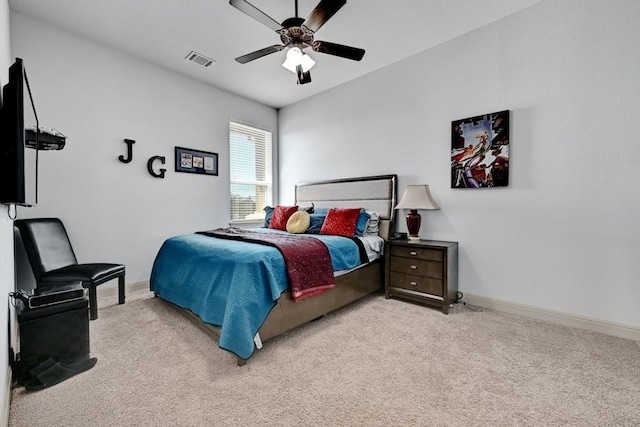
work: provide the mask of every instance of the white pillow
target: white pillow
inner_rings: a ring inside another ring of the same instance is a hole
[[[379,220],[380,216],[379,212],[366,210],[366,212],[370,214],[370,216],[365,233],[366,234],[371,234],[378,235],[379,231]]]

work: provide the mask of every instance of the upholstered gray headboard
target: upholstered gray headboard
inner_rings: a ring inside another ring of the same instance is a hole
[[[359,207],[380,213],[380,236],[387,240],[390,234],[395,231],[394,220],[394,208],[396,204],[397,190],[397,175],[382,175],[380,176],[373,176],[300,183],[295,186],[296,205],[303,206],[313,203],[317,208],[345,207]]]

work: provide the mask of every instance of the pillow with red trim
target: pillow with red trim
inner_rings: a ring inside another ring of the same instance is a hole
[[[268,228],[281,230],[286,231],[286,225],[288,220],[294,213],[298,211],[298,206],[281,206],[279,205],[274,208],[270,223]]]
[[[331,235],[336,235],[348,237],[354,237],[356,228],[356,223],[361,210],[360,208],[330,208],[321,229],[320,234]]]

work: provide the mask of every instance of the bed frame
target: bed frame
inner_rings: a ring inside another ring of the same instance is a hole
[[[283,293],[259,330],[256,340],[259,348],[261,343],[353,302],[382,288],[384,283],[384,266],[383,257],[374,262],[337,277],[335,287],[320,295],[294,303],[289,292]],[[394,229],[394,208],[396,204],[397,186],[397,175],[383,175],[300,183],[295,187],[296,206],[310,206],[312,202],[315,207],[360,207],[380,213],[380,236],[387,240]],[[193,312],[178,307],[181,312],[218,340],[220,335],[220,328],[203,322]],[[238,358],[238,366],[245,365],[246,359]]]

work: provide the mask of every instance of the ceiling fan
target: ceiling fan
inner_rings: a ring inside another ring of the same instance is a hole
[[[288,47],[287,60],[281,65],[297,74],[297,84],[305,84],[311,82],[310,70],[316,62],[309,56],[302,51],[309,46],[314,51],[353,60],[360,61],[363,57],[366,50],[349,46],[323,41],[314,40],[314,35],[340,8],[346,4],[346,0],[321,0],[311,13],[304,19],[298,17],[298,0],[295,0],[295,16],[284,20],[281,24],[245,0],[229,0],[232,6],[278,33],[283,44],[276,44],[236,58],[237,62],[244,64],[267,55],[281,51]]]

